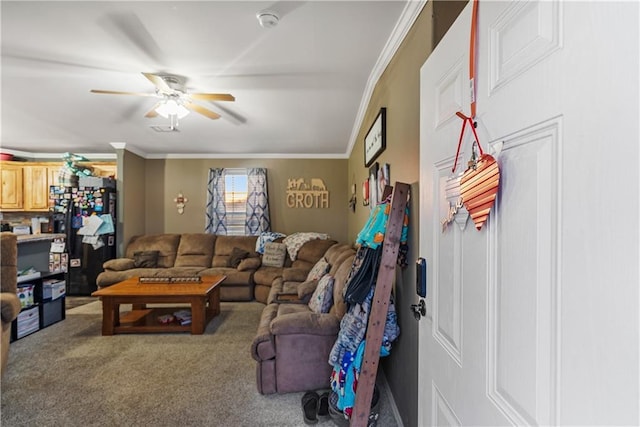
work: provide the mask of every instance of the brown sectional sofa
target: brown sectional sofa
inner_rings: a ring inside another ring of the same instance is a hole
[[[310,310],[305,297],[312,288],[306,289],[306,282],[291,280],[284,280],[285,276],[275,280],[268,299],[269,303],[263,310],[257,333],[252,345],[252,357],[257,361],[256,378],[258,391],[263,394],[284,393],[328,388],[332,369],[328,362],[329,354],[338,335],[341,320],[346,312],[346,305],[343,299],[343,290],[348,278],[356,251],[347,244],[335,244],[328,249],[325,256],[331,267],[329,273],[334,277],[333,294],[333,304],[328,313],[316,313]],[[300,301],[284,302],[278,297],[280,293],[290,294],[297,293]]]
[[[292,262],[287,256],[283,268],[262,266],[260,260],[260,254],[255,252],[257,236],[220,236],[204,233],[185,233],[181,234],[162,234],[134,236],[129,242],[125,250],[125,257],[106,261],[103,266],[104,270],[96,279],[98,288],[103,288],[129,278],[139,276],[160,277],[202,276],[219,274],[227,276],[221,287],[221,301],[249,301],[254,299],[266,304],[273,281],[290,270],[286,277],[295,276],[305,276],[313,266],[336,241],[318,239],[307,242],[299,249],[296,260]],[[136,265],[136,253],[148,251],[158,251],[157,265],[151,268]],[[235,247],[250,253],[236,268],[227,267],[227,263]]]

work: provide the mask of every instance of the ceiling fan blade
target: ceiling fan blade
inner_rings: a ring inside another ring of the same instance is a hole
[[[214,93],[190,93],[189,96],[193,99],[199,100],[222,101],[235,101],[235,97],[230,94]]]
[[[154,84],[161,92],[166,93],[173,93],[174,91],[171,87],[170,88],[163,78],[157,75],[149,73],[143,73],[145,72],[141,73]]]
[[[105,90],[90,90],[91,93],[103,94],[124,95],[144,96],[147,97],[157,97],[157,94],[130,92],[115,91]]]
[[[141,53],[157,65],[163,64],[165,58],[162,50],[142,21],[136,14],[129,12],[117,13],[108,14],[98,22],[106,31],[117,39],[121,41],[123,45],[128,47],[132,45],[137,48],[136,53]]]
[[[194,111],[207,117],[211,119],[217,119],[221,117],[220,115],[201,106],[190,102],[185,102],[184,105],[188,110]]]
[[[148,111],[145,115],[146,118],[150,118],[157,117],[158,115],[156,108],[158,108],[162,101],[159,101],[153,106],[151,110]]]

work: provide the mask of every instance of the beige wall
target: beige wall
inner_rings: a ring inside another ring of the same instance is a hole
[[[123,256],[126,244],[133,235],[145,234],[145,202],[146,194],[145,171],[145,160],[139,156],[128,151],[118,149],[117,154],[118,158],[117,187],[119,193],[117,211],[118,215],[117,220],[118,225],[116,231],[117,252],[119,256]]]
[[[147,159],[145,165],[146,199],[139,201],[145,205],[145,233],[170,233],[203,232],[205,228],[205,213],[207,198],[207,183],[209,168],[238,168],[263,167],[267,169],[268,187],[272,230],[288,234],[298,231],[313,231],[330,233],[331,237],[339,241],[347,241],[347,224],[346,219],[348,207],[347,159],[183,159],[153,160]],[[307,182],[312,178],[319,178],[323,180],[329,192],[329,208],[291,208],[287,206],[286,193],[287,180],[292,178],[304,178]],[[180,191],[188,199],[183,214],[178,213],[174,200]]]
[[[395,287],[396,309],[402,334],[394,345],[390,356],[380,360],[404,424],[410,426],[417,425],[418,322],[414,318],[409,306],[418,300],[415,290],[415,268],[413,263],[419,256],[419,182],[420,112],[419,108],[420,82],[420,69],[437,43],[464,7],[467,1],[429,1],[424,8],[376,85],[354,147],[348,162],[350,182],[358,183],[358,204],[355,215],[349,215],[348,231],[349,239],[353,240],[368,218],[370,208],[362,206],[361,185],[368,175],[368,168],[364,167],[364,157],[363,140],[381,107],[386,107],[386,149],[375,161],[381,164],[386,163],[390,164],[391,184],[397,181],[411,184],[408,268],[397,270]]]

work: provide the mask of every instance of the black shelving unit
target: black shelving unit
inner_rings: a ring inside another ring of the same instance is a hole
[[[40,273],[18,277],[18,294],[20,294],[20,288],[26,285],[33,285],[33,301],[23,307],[17,319],[13,321],[11,331],[11,341],[18,340],[49,326],[65,319],[66,272],[62,270],[50,272],[50,255],[51,241],[61,235],[43,235],[41,236],[26,236],[18,239],[18,272],[31,268]],[[56,291],[50,292],[52,287],[44,286],[51,282],[57,282]]]
[[[11,342],[20,339],[65,319],[65,272],[43,272],[39,277],[25,278],[18,278],[18,293],[20,294],[20,287],[32,286],[33,303],[23,307],[17,319],[12,322]],[[53,287],[46,286],[44,285],[52,282],[58,283]],[[50,288],[51,292],[46,291],[45,287]]]

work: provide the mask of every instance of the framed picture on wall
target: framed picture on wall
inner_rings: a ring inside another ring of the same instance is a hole
[[[386,108],[382,107],[364,139],[364,159],[365,167],[369,167],[386,148]]]

